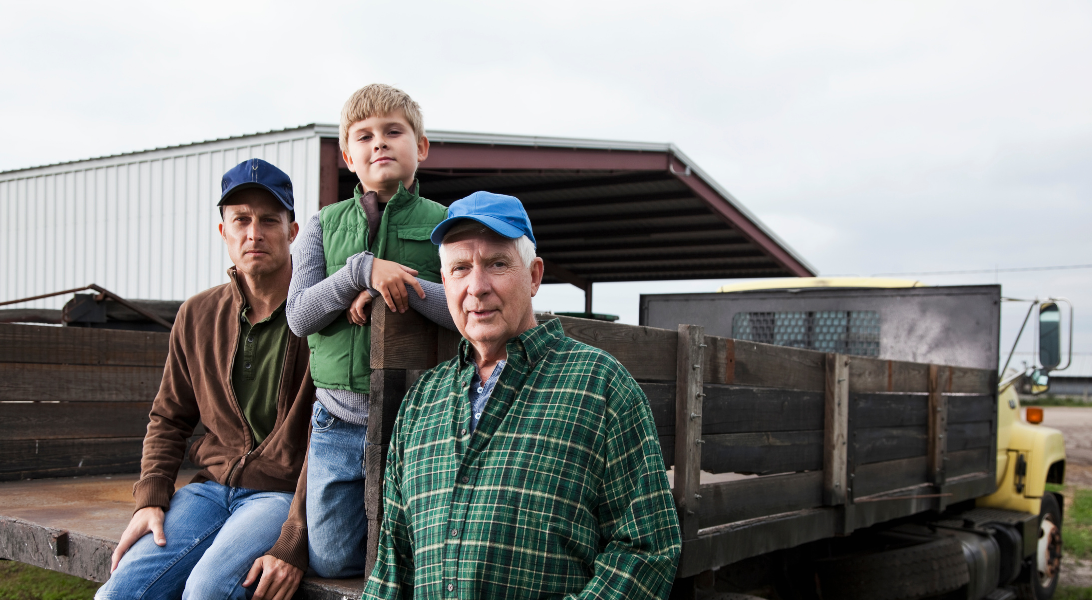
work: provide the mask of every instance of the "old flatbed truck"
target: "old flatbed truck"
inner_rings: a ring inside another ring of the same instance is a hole
[[[672,482],[684,542],[673,597],[707,596],[716,589],[770,593],[780,598],[915,598],[941,594],[954,598],[1049,598],[1057,581],[1062,506],[1043,485],[1064,480],[1064,451],[1059,433],[1021,423],[1012,384],[999,388],[995,361],[987,368],[899,360],[802,349],[707,334],[702,325],[680,324],[673,328],[627,325],[544,314],[540,319],[559,318],[568,336],[611,352],[627,368],[649,397]],[[137,471],[146,416],[161,376],[168,341],[163,333],[0,324],[0,481],[0,556],[100,581],[107,579],[110,554],[132,511],[130,487]],[[379,305],[373,313],[372,386],[367,456],[368,484],[364,502],[370,523],[369,560],[373,562],[382,512],[382,472],[394,418],[406,389],[423,371],[454,355],[458,337],[411,312],[395,315]],[[306,578],[296,598],[340,598],[358,596],[363,580],[326,581]]]

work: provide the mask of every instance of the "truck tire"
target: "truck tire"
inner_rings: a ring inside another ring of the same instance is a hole
[[[1048,600],[1053,597],[1060,575],[1062,551],[1062,541],[1061,537],[1062,525],[1061,512],[1056,496],[1048,491],[1043,497],[1041,502],[1039,538],[1037,552],[1025,565],[1024,569],[1014,587],[1018,597],[1022,600]]]
[[[817,562],[822,597],[844,600],[910,600],[941,594],[958,589],[969,582],[969,573],[961,542],[956,538],[944,537],[919,544],[822,560]]]

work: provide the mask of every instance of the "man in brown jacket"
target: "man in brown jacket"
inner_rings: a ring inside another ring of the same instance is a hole
[[[292,273],[289,245],[298,233],[291,183],[287,175],[266,161],[251,159],[225,173],[222,183],[220,231],[234,266],[228,271],[230,282],[195,295],[182,305],[171,333],[169,351],[160,390],[155,398],[144,443],[140,478],[133,488],[137,509],[112,556],[112,577],[97,593],[95,598],[246,598],[286,600],[293,594],[308,563],[303,470],[314,389],[308,369],[309,354],[303,340],[290,332],[284,310]],[[175,479],[184,456],[187,441],[200,421],[207,433],[189,449],[190,459],[202,469],[192,482],[175,492]]]

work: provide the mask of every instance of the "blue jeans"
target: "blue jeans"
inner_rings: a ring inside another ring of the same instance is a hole
[[[365,476],[364,455],[366,426],[348,423],[330,414],[320,402],[316,401],[313,406],[312,427],[308,457],[306,510],[309,546],[309,564],[314,573],[325,578],[341,578],[365,575],[367,532],[368,523],[364,505],[365,491]]]
[[[165,547],[156,545],[151,534],[144,535],[125,554],[108,582],[96,592],[96,600],[148,598],[156,600],[172,598],[197,599],[244,599],[252,595],[254,589],[244,589],[241,584],[256,559],[266,553],[277,542],[294,494],[227,487],[213,481],[186,485],[174,495],[164,521]]]

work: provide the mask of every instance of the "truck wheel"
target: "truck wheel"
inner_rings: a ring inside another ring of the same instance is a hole
[[[1037,551],[1033,558],[1027,563],[1015,587],[1018,597],[1022,600],[1048,600],[1053,597],[1060,575],[1062,551],[1062,524],[1061,513],[1055,494],[1047,492],[1043,496],[1041,504],[1039,537]]]
[[[905,600],[929,597],[958,589],[969,582],[969,572],[960,541],[949,536],[918,544],[885,550],[880,550],[818,561],[817,566],[823,598],[835,598],[845,600]]]

